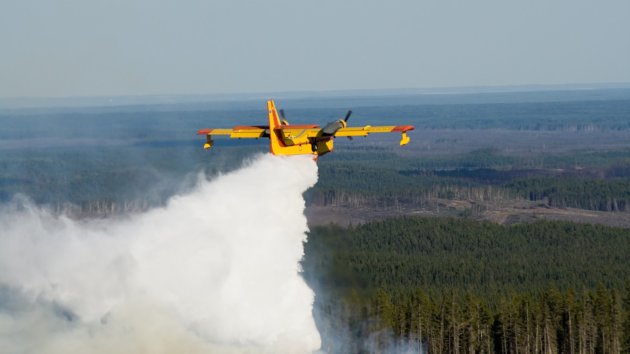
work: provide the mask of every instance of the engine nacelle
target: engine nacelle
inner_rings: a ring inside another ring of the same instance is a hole
[[[334,121],[327,124],[322,130],[322,134],[325,136],[331,136],[335,134],[339,129],[347,127],[346,126],[346,121],[345,121],[341,119],[340,120]]]

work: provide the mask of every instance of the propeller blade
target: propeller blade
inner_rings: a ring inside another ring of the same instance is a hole
[[[344,119],[345,122],[347,122],[349,118],[352,113],[352,110],[349,110],[346,115]]]
[[[283,120],[286,120],[284,111],[283,109],[279,109],[279,111],[278,111],[280,115]]]

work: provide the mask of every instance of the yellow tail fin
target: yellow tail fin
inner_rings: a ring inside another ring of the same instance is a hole
[[[269,127],[270,145],[270,149],[273,154],[279,154],[281,149],[284,145],[281,141],[276,130],[281,125],[277,109],[273,100],[267,100],[268,114]]]
[[[278,113],[273,100],[268,100],[267,103],[268,109],[269,129],[271,130],[276,128],[280,125],[280,121]]]

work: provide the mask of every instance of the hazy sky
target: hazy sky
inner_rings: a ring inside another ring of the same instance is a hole
[[[197,94],[313,90],[409,88],[469,86],[630,82],[630,1],[537,0],[455,1],[387,0],[274,0],[256,1],[234,0],[101,0],[0,0],[0,97],[165,94]]]

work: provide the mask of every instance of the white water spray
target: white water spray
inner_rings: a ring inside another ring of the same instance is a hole
[[[317,182],[317,166],[309,157],[283,158],[265,154],[246,167],[208,182],[202,181],[192,193],[172,198],[166,206],[122,220],[76,221],[52,215],[28,204],[0,209],[0,322],[0,352],[45,353],[306,353],[319,349],[320,338],[312,317],[313,294],[298,273],[307,229],[302,193]]]

